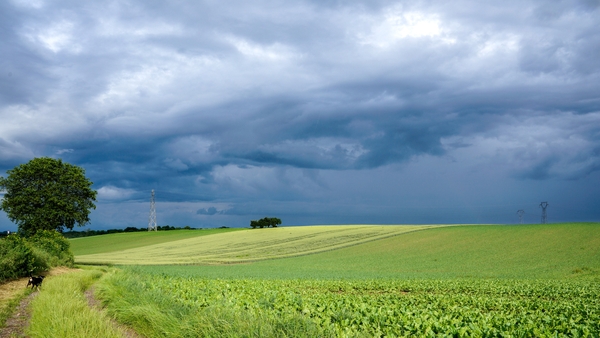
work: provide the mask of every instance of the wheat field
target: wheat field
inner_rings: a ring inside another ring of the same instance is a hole
[[[344,225],[342,226],[318,226],[284,227],[261,229],[252,229],[190,238],[123,250],[110,252],[84,255],[76,255],[76,262],[84,264],[150,265],[177,264],[216,264],[239,263],[269,259],[298,256],[332,250],[393,236],[400,234],[439,226],[431,225],[424,226],[392,225]]]

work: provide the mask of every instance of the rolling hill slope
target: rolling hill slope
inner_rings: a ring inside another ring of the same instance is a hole
[[[85,255],[103,253],[114,252],[151,245],[176,241],[184,239],[242,230],[238,228],[227,228],[223,229],[184,230],[152,232],[139,232],[119,233],[104,235],[86,237],[70,239],[71,249],[75,255]]]
[[[501,225],[481,225],[446,227],[417,231],[341,249],[306,256],[262,261],[253,263],[222,266],[165,266],[140,268],[148,271],[153,270],[175,274],[224,278],[311,278],[324,279],[419,278],[500,278],[533,279],[592,278],[600,281],[600,223],[557,224],[511,226]]]
[[[273,229],[240,230],[228,232],[178,231],[149,234],[121,234],[90,237],[72,241],[77,263],[105,263],[139,265],[161,264],[161,269],[180,270],[184,273],[220,276],[291,278],[452,278],[456,277],[511,278],[529,278],[600,277],[600,223],[569,223],[508,226],[504,225],[476,225],[443,227],[425,226],[340,226],[284,227]],[[218,263],[249,262],[253,263],[222,266],[205,266]],[[197,266],[164,266],[177,264],[199,264]]]
[[[105,263],[135,265],[162,264],[206,264],[235,263],[296,256],[332,250],[389,237],[408,232],[434,227],[436,226],[397,226],[354,225],[350,226],[313,226],[283,227],[264,229],[250,229],[224,233],[219,233],[208,236],[200,236],[129,248],[121,250],[114,250],[114,246],[106,251],[89,254],[89,250],[81,247],[73,247],[77,263],[98,264]],[[110,241],[112,235],[106,235],[101,241]],[[91,239],[88,245],[98,247]]]

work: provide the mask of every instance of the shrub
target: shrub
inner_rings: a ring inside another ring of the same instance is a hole
[[[24,239],[17,235],[11,235],[0,241],[0,281],[17,278],[23,276],[23,274],[33,270],[35,259],[31,248]]]
[[[50,260],[49,262],[50,266],[67,266],[72,267],[74,263],[74,256],[70,249],[70,244],[67,239],[57,232],[55,231],[43,230],[38,232],[28,240],[34,245],[50,254]]]
[[[28,276],[32,274],[39,274],[53,266],[73,266],[74,261],[74,257],[71,251],[69,242],[60,234],[55,231],[41,231],[30,238],[25,238],[16,234],[12,234],[3,239],[0,239],[0,283],[7,280]]]

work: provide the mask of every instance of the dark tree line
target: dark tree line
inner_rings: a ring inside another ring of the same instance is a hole
[[[127,227],[124,229],[119,229],[97,230],[93,230],[89,229],[82,231],[73,231],[63,232],[64,237],[69,238],[75,238],[92,236],[108,234],[128,232],[147,232],[149,228],[145,227],[138,228],[134,227]],[[182,230],[195,230],[198,228],[192,228],[189,226],[181,227],[177,227],[167,225],[163,226],[157,226],[157,231]]]
[[[274,218],[266,217],[256,221],[258,220],[251,220],[249,225],[253,228],[258,228],[271,227],[278,227],[276,226],[282,224],[282,221],[278,218],[272,217]]]

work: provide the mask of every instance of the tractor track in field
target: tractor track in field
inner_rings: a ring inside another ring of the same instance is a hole
[[[31,316],[31,311],[29,307],[32,300],[41,292],[43,292],[43,287],[42,290],[38,290],[24,297],[14,309],[11,316],[7,318],[4,326],[0,327],[0,338],[27,338],[26,332]],[[26,284],[28,278],[23,278],[0,285],[0,291],[9,292],[16,296],[18,291],[22,290],[20,286]],[[95,311],[101,312],[105,311],[101,303],[94,295],[94,289],[93,286],[84,292],[89,307]],[[115,320],[109,317],[112,325],[122,333],[123,337],[130,338],[137,338],[142,337],[132,329],[119,323]],[[62,268],[53,269],[48,275],[56,275],[72,271],[72,269]]]
[[[101,312],[105,311],[101,303],[94,295],[94,286],[85,291],[84,294],[87,300],[89,307],[95,311]],[[132,329],[122,324],[117,322],[113,317],[109,317],[112,325],[123,334],[124,337],[129,338],[142,338],[139,334]]]
[[[38,290],[33,292],[22,299],[12,312],[12,315],[7,318],[5,323],[0,323],[0,338],[9,337],[26,337],[25,332],[28,325],[31,314],[29,311],[29,305],[33,298],[37,296],[40,291]],[[1,311],[3,306],[11,307],[10,300],[20,296],[19,294],[25,286],[26,289],[29,277],[19,278],[19,279],[0,284],[0,306]],[[73,271],[73,269],[64,267],[56,267],[44,274],[46,277],[58,275]]]
[[[12,316],[7,319],[5,326],[0,329],[0,338],[17,337],[27,337],[25,334],[25,330],[29,324],[29,322],[31,315],[28,308],[30,303],[33,299],[40,292],[38,291],[32,293],[23,299],[17,307],[14,312]]]

